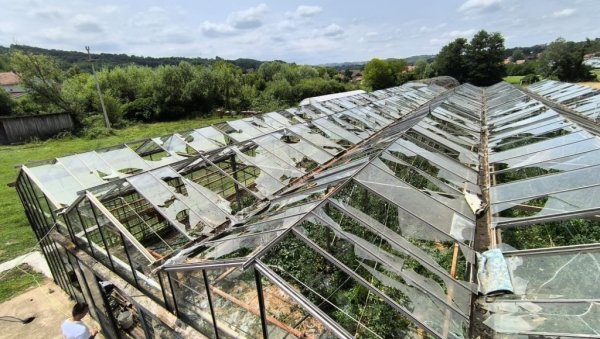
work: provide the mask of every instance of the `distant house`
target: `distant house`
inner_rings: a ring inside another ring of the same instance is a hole
[[[12,72],[0,72],[0,87],[10,94],[12,98],[16,98],[26,94],[26,90],[21,86],[21,82],[20,78],[16,73]]]
[[[503,60],[503,64],[506,65],[511,63],[511,59],[510,58],[506,58]]]
[[[600,52],[597,52],[593,53],[585,54],[583,57],[584,60],[599,58],[600,58]]]
[[[595,69],[596,69],[600,68],[600,57],[593,57],[583,61],[583,64],[587,65]]]
[[[517,59],[515,63],[519,65],[522,64],[524,64],[526,60],[522,59],[518,60]]]
[[[352,82],[359,83],[363,80],[363,75],[362,71],[358,70],[354,70],[352,71],[351,80]]]

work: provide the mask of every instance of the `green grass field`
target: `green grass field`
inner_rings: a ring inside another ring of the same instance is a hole
[[[525,77],[523,76],[507,76],[503,78],[503,80],[511,84],[513,84],[520,85],[521,79]]]
[[[150,124],[140,124],[119,130],[114,130],[115,135],[92,140],[76,137],[43,141],[14,146],[0,146],[0,217],[0,262],[11,259],[28,251],[37,243],[27,220],[15,189],[7,186],[16,180],[19,165],[33,161],[49,159],[70,154],[78,153],[150,137],[159,136],[175,132],[198,128],[217,123],[226,119],[209,119],[183,120],[182,121]]]
[[[19,266],[7,271],[0,273],[0,277],[2,277],[0,285],[0,303],[10,299],[31,287],[42,283],[46,278],[44,275],[35,271],[27,264],[23,264]]]

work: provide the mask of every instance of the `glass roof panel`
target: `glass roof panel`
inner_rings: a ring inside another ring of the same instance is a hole
[[[159,169],[128,178],[127,181],[141,194],[166,216],[183,233],[208,234],[216,227],[228,221],[227,215],[223,210],[230,210],[229,203],[211,191],[181,176],[169,167]]]
[[[54,202],[67,206],[69,205],[77,199],[77,192],[86,188],[72,175],[65,168],[61,163],[55,163],[53,164],[45,164],[28,168],[29,172],[40,182],[43,183],[43,189],[45,194],[49,194]],[[60,208],[64,206],[54,206]]]
[[[545,253],[526,255],[512,254],[506,258],[516,296],[525,300],[548,299],[578,299],[597,300],[600,296],[600,291],[597,287],[600,280],[600,252],[596,250],[584,250],[574,253]]]
[[[86,153],[59,158],[57,158],[58,162],[63,165],[66,170],[77,179],[78,182],[85,188],[92,187],[103,183],[115,177],[110,177],[113,173],[113,169],[104,162],[93,152]]]
[[[474,230],[474,215],[466,216],[462,215],[443,204],[437,201],[399,180],[392,175],[372,165],[368,165],[356,175],[354,179],[392,202],[402,209],[420,217],[424,221],[441,231],[462,242],[472,239]]]
[[[135,152],[125,145],[115,148],[95,151],[101,158],[113,168],[119,172],[125,174],[131,174],[136,173],[150,169],[150,166]]]
[[[520,203],[528,201],[535,198],[550,196],[545,202],[543,215],[556,214],[579,210],[594,204],[598,201],[596,189],[600,183],[600,178],[597,174],[598,166],[593,166],[567,172],[552,174],[525,180],[521,180],[491,187],[490,190],[490,195],[493,200],[492,211],[496,213]]]

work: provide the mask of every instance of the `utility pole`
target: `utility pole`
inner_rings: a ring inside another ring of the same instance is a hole
[[[85,48],[88,54],[88,60],[91,64],[93,74],[101,105],[105,121],[106,126],[107,130],[111,128],[107,113],[103,99],[97,76],[95,70],[94,64],[95,60],[91,58],[90,50],[90,46],[85,46]]]

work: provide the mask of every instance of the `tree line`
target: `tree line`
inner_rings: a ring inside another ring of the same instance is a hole
[[[483,30],[473,37],[470,42],[463,38],[458,38],[442,48],[432,64],[435,74],[452,76],[461,82],[468,82],[476,85],[487,86],[500,81],[504,75],[515,75],[546,78],[569,82],[589,81],[595,78],[590,67],[583,64],[583,55],[600,51],[600,39],[588,40],[581,42],[574,42],[559,38],[547,45],[537,45],[532,47],[507,49],[504,46],[504,39],[500,33],[489,33]],[[510,63],[503,65],[503,60],[509,58]]]
[[[538,76],[572,82],[593,79],[589,68],[582,63],[584,54],[600,51],[600,39],[572,42],[560,38],[546,46],[540,45],[527,48],[506,49],[501,33],[481,30],[470,41],[460,37],[444,46],[434,59],[419,59],[412,65],[401,59],[373,59],[364,65],[362,82],[350,82],[354,70],[292,64],[281,61],[262,62],[250,59],[239,59],[232,61],[221,59],[151,58],[106,54],[97,55],[102,61],[98,76],[110,120],[116,126],[131,121],[153,122],[210,115],[217,110],[253,110],[267,112],[295,105],[303,98],[362,88],[370,91],[400,85],[409,81],[445,75],[480,86],[488,86],[498,82],[506,75],[527,75],[533,78]],[[83,53],[50,50],[47,54],[34,53],[46,50],[14,45],[10,48],[0,47],[0,70],[14,70],[19,74],[30,95],[12,101],[4,91],[0,91],[0,115],[41,113],[62,111],[72,113],[78,123],[83,126],[88,113],[101,112],[93,78]],[[513,62],[505,65],[503,61],[508,55]]]
[[[356,85],[351,84],[332,69],[292,64],[276,61],[263,63],[254,71],[248,71],[222,59],[205,65],[195,65],[187,61],[181,61],[175,65],[162,65],[155,67],[132,65],[102,68],[97,74],[109,118],[116,126],[125,121],[161,121],[210,115],[216,110],[247,110],[272,111],[295,105],[304,98],[355,89]],[[91,112],[102,112],[93,76],[76,68],[62,70],[58,60],[46,55],[29,53],[18,50],[11,52],[10,67],[20,75],[23,86],[28,89],[28,95],[13,102],[5,113],[25,114],[35,112],[51,112],[62,111],[72,113],[80,123],[84,123],[84,118]]]
[[[113,68],[119,66],[124,66],[133,64],[141,66],[156,67],[163,65],[178,65],[181,61],[186,61],[193,65],[209,65],[213,63],[224,59],[217,56],[213,59],[201,58],[197,57],[193,58],[179,57],[147,57],[132,55],[104,53],[95,54],[91,53],[92,58],[97,60],[101,67]],[[52,49],[47,49],[24,45],[11,44],[9,48],[0,46],[0,71],[5,71],[10,70],[7,63],[2,63],[2,56],[11,51],[21,51],[30,54],[41,54],[49,56],[55,59],[61,69],[66,71],[71,68],[75,68],[85,72],[89,68],[88,57],[87,53],[76,51],[68,51]],[[245,70],[256,69],[262,64],[262,61],[245,58],[241,58],[227,61]]]

